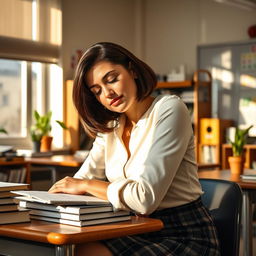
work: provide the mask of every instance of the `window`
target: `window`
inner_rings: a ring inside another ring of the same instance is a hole
[[[63,120],[62,73],[62,68],[58,65],[59,57],[59,46],[61,43],[61,15],[60,0],[1,0],[0,17],[0,127],[5,128],[9,135],[0,134],[0,144],[8,144],[16,146],[21,146],[25,148],[31,147],[31,141],[29,131],[32,124],[32,113],[34,109],[43,114],[51,109],[53,113],[53,120]],[[63,146],[62,135],[63,131],[53,126],[52,132],[56,139],[54,139],[55,146],[59,147]]]
[[[1,114],[0,123],[0,127],[5,128],[8,132],[10,136],[14,137],[18,137],[26,135],[23,130],[24,122],[23,118],[26,111],[26,103],[22,96],[24,91],[26,91],[26,63],[21,61],[17,61],[0,59],[0,85],[1,83],[0,92],[0,107]]]

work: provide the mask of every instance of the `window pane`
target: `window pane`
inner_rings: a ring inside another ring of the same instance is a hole
[[[24,78],[27,78],[24,75],[24,68],[26,67],[26,63],[21,61],[8,60],[0,59],[0,122],[0,127],[6,129],[9,137],[17,137],[26,136],[24,124],[24,113],[26,113],[26,104],[23,104],[26,93],[26,83],[24,83]],[[1,133],[0,136],[4,136]]]

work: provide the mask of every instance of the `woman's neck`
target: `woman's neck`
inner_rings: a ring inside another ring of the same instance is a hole
[[[151,105],[154,100],[154,97],[150,96],[148,97],[142,101],[137,102],[137,104],[132,107],[134,108],[127,110],[129,111],[125,112],[126,117],[128,118],[132,125],[133,126],[134,126],[148,109]]]

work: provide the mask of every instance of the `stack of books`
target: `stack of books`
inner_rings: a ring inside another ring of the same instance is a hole
[[[30,219],[42,220],[56,223],[65,224],[81,227],[85,226],[109,223],[115,222],[126,221],[131,219],[130,212],[124,211],[114,211],[110,202],[92,196],[64,194],[62,193],[53,194],[45,191],[12,191],[20,196],[14,198],[19,201],[19,205],[21,208],[30,210]]]
[[[14,194],[10,191],[12,190],[13,191],[21,189],[28,189],[28,185],[26,184],[16,183],[4,182],[0,182],[0,224],[8,224],[13,223],[28,222],[30,221],[29,214],[30,213],[26,210],[20,210],[17,205],[14,201]]]

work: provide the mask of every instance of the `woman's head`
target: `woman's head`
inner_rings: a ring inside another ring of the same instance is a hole
[[[104,42],[105,43],[98,43],[89,48],[83,55],[78,64],[74,81],[73,96],[73,100],[88,133],[94,135],[99,132],[109,132],[113,130],[113,127],[110,127],[110,121],[116,120],[120,113],[112,111],[106,108],[100,103],[95,94],[89,87],[88,80],[88,73],[92,73],[91,70],[100,63],[104,63],[108,62],[114,65],[118,65],[125,70],[134,74],[134,80],[136,87],[136,100],[141,101],[151,94],[156,85],[156,76],[152,69],[146,64],[124,48],[116,44]]]

